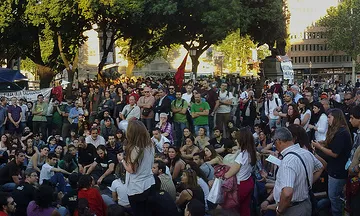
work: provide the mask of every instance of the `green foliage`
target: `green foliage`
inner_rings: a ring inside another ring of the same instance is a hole
[[[344,51],[354,59],[360,54],[360,0],[345,0],[336,7],[332,7],[327,10],[327,15],[322,18],[319,22],[321,26],[325,27],[326,41],[332,50],[339,51]]]

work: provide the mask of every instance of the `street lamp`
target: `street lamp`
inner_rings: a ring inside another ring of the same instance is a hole
[[[312,68],[312,63],[310,60],[309,64],[309,68],[310,76],[309,74],[310,85],[311,87],[311,74],[312,70],[311,72]]]

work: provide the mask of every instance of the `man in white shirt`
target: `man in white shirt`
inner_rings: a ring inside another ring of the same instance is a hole
[[[151,139],[153,142],[155,146],[157,151],[161,153],[163,153],[163,147],[164,143],[171,143],[166,137],[161,134],[161,130],[158,128],[154,128],[152,132],[153,133],[153,137]]]
[[[267,91],[267,99],[264,104],[265,108],[265,114],[269,120],[269,125],[270,129],[274,127],[280,127],[282,122],[278,121],[280,117],[274,115],[274,110],[276,109],[279,111],[281,111],[281,100],[277,98],[274,97],[272,88]]]
[[[304,98],[303,97],[300,93],[300,88],[297,86],[296,85],[292,85],[291,88],[291,90],[294,94],[294,101],[297,105],[297,103],[300,98]]]
[[[91,135],[86,137],[85,142],[85,143],[89,143],[95,146],[96,149],[99,145],[105,145],[106,143],[105,139],[100,135],[98,135],[98,129],[96,128],[92,128],[91,131]]]
[[[230,114],[232,107],[231,108],[233,97],[232,93],[227,90],[228,85],[225,82],[221,84],[220,90],[218,94],[218,99],[217,104],[216,104],[214,109],[216,113],[216,127],[224,131],[224,137],[227,137],[228,135],[226,131],[227,129],[227,123],[229,122],[230,118]]]
[[[129,104],[125,106],[120,114],[120,118],[123,120],[131,120],[140,119],[140,114],[141,116],[140,109],[141,108],[136,105],[136,100],[134,96],[130,96],[129,99]]]
[[[275,185],[272,196],[271,194],[261,206],[265,208],[268,204],[274,200],[277,205],[276,210],[277,215],[291,216],[296,215],[307,215],[311,216],[312,208],[311,202],[309,196],[309,182],[310,186],[319,178],[324,169],[322,164],[311,152],[306,149],[301,148],[298,144],[293,144],[293,137],[290,131],[286,127],[276,129],[274,137],[276,148],[284,157],[282,160],[277,173]]]
[[[182,94],[182,99],[186,100],[186,101],[188,104],[190,108],[191,99],[193,95],[192,90],[193,92],[193,86],[189,84],[186,86],[186,93]]]
[[[54,168],[58,160],[55,153],[49,153],[47,157],[46,162],[42,167],[40,173],[40,175],[39,184],[43,184],[45,179],[45,181],[48,181],[52,183],[52,184],[57,185],[58,190],[64,193],[66,184],[65,179],[63,174],[71,175],[70,174],[70,173],[60,168]]]

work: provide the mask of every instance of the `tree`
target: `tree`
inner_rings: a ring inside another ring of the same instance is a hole
[[[189,51],[192,62],[192,71],[196,76],[199,63],[199,58],[203,52],[204,52],[212,45],[221,42],[230,33],[239,28],[244,28],[249,24],[248,13],[249,12],[246,7],[241,1],[235,0],[185,0],[181,1],[177,0],[177,7],[178,9],[176,15],[169,20],[169,25],[171,29],[178,29],[173,34],[172,38],[177,40],[175,41],[181,44]]]
[[[6,0],[12,4],[11,13],[17,14],[12,20],[0,21],[0,23],[7,23],[6,32],[2,31],[0,40],[6,40],[10,46],[19,50],[22,57],[31,59],[37,66],[37,72],[40,78],[40,88],[48,87],[56,71],[61,71],[65,68],[68,69],[70,82],[77,65],[77,55],[78,49],[85,39],[82,34],[89,27],[89,23],[81,15],[76,1],[70,0],[44,0],[40,1],[34,0],[25,0],[21,1],[13,0]]]
[[[322,18],[319,22],[321,26],[325,27],[326,42],[332,50],[337,51],[343,51],[353,58],[353,65],[352,82],[355,83],[356,79],[356,61],[357,57],[360,53],[360,0],[345,0],[336,7],[332,7],[327,10],[327,15]]]

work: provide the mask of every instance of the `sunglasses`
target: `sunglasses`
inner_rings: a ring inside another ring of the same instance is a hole
[[[351,98],[344,98],[344,102],[345,101],[351,100]]]

